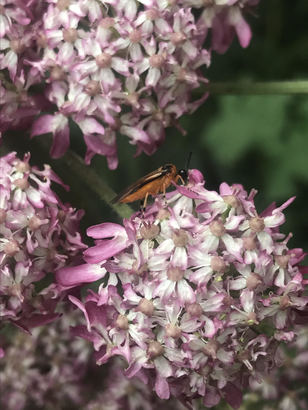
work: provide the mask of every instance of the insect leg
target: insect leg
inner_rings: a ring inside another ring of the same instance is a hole
[[[164,205],[164,207],[167,207],[166,192],[166,184],[163,184],[163,191],[162,189],[163,193]]]
[[[141,205],[141,210],[143,216],[146,208],[147,202],[147,201],[149,194],[150,193],[146,193],[146,194],[143,201]]]
[[[177,175],[177,181],[176,181],[177,183],[179,179],[183,185],[185,185],[185,181],[184,180],[181,176],[182,175]]]

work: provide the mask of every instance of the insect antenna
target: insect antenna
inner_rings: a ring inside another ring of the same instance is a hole
[[[192,155],[192,151],[190,151],[188,155],[188,156],[186,163],[186,167],[185,167],[187,174],[188,172],[188,171]]]
[[[187,157],[186,165],[185,169],[180,169],[177,174],[179,179],[180,179],[183,184],[187,181],[188,173],[188,169],[189,167],[192,154],[192,152],[189,152],[188,159]]]

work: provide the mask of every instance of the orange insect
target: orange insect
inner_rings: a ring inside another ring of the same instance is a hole
[[[184,184],[187,177],[187,170],[183,169],[177,170],[176,166],[170,163],[168,163],[160,167],[156,170],[139,179],[133,184],[126,189],[112,200],[112,203],[126,203],[133,202],[137,200],[143,200],[143,203],[141,209],[144,210],[146,206],[148,197],[150,195],[154,196],[161,192],[165,195],[167,189],[172,181],[176,183],[180,180]]]

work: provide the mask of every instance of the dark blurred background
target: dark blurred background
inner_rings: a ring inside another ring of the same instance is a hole
[[[191,167],[200,169],[206,177],[206,188],[217,190],[221,182],[240,183],[248,190],[255,188],[259,191],[256,198],[257,208],[260,213],[269,203],[276,201],[279,206],[291,196],[296,195],[298,199],[286,210],[287,222],[282,228],[283,233],[293,232],[294,236],[289,243],[289,247],[301,247],[308,250],[307,188],[308,183],[308,96],[290,95],[239,95],[231,96],[211,95],[205,103],[193,115],[182,118],[181,124],[187,131],[187,136],[182,136],[176,129],[168,129],[166,141],[151,158],[144,154],[134,159],[135,147],[128,144],[126,137],[118,136],[119,168],[115,171],[108,170],[105,159],[97,156],[92,162],[92,166],[100,176],[105,181],[117,192],[152,170],[167,162],[172,162],[179,168],[184,167],[189,151],[193,152]],[[256,14],[246,16],[252,28],[253,36],[250,46],[246,49],[242,49],[235,40],[225,55],[213,54],[211,68],[205,73],[211,82],[302,80],[307,79],[308,65],[307,49],[308,33],[308,1],[270,0],[261,0]],[[74,175],[66,165],[65,159],[51,161],[47,154],[43,154],[37,143],[41,137],[37,137],[30,144],[15,136],[5,139],[7,146],[21,152],[32,151],[32,163],[49,162],[71,188],[70,194],[60,193],[76,207],[88,210],[83,221],[83,228],[104,221],[120,221],[115,212],[95,195],[90,188]],[[71,143],[72,148],[84,156],[84,146],[81,136],[76,133]]]

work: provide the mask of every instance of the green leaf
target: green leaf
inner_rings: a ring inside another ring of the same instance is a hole
[[[288,104],[293,97],[288,96],[226,96],[219,99],[221,107],[221,112],[210,125],[207,125],[206,130],[203,134],[203,142],[211,151],[218,161],[225,164],[232,165],[242,157],[252,146],[259,147],[266,152],[276,152],[281,150],[282,143],[280,137],[284,123],[283,119],[285,115]]]

